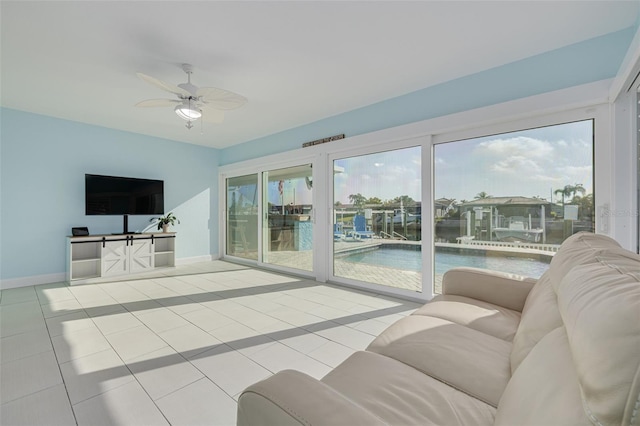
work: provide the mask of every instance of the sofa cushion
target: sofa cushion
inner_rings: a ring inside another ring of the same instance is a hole
[[[518,327],[521,315],[519,312],[489,303],[467,297],[454,295],[439,295],[412,314],[415,315],[425,315],[444,319],[473,329],[507,341],[512,341]]]
[[[372,352],[356,352],[321,380],[390,425],[492,425],[494,420],[495,408],[453,388],[398,361]]]
[[[322,425],[382,426],[388,424],[331,387],[301,372],[290,370],[283,370],[266,379],[256,383],[244,390],[238,399],[237,426],[275,425],[279,426]]]
[[[506,388],[498,406],[495,422],[495,426],[558,425],[592,425],[582,409],[579,384],[566,333],[562,326],[545,335],[534,347],[515,372]]]
[[[554,283],[560,283],[565,275],[575,266],[596,262],[596,254],[602,250],[620,248],[619,244],[614,240],[606,236],[586,232],[582,232],[569,237],[552,260],[549,269],[544,273],[530,292],[523,309],[520,323],[513,341],[514,346],[511,357],[511,371],[515,371],[537,342],[548,333],[562,324],[557,305],[557,297],[553,287]]]
[[[387,329],[370,344],[367,350],[395,359],[458,389],[493,406],[497,406],[500,397],[510,377],[509,355],[511,350],[511,343],[455,323],[438,318],[420,315],[412,315],[396,322]]]
[[[583,404],[594,424],[632,424],[640,422],[640,325],[640,256],[621,249],[604,251],[597,255],[597,263],[575,267],[557,287],[559,309],[567,332],[570,348],[583,396]]]

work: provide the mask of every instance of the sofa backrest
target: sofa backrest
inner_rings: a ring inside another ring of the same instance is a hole
[[[622,249],[604,250],[596,255],[598,262],[572,269],[561,283],[555,284],[560,312],[567,334],[572,356],[579,381],[584,408],[593,424],[610,425],[627,425],[640,424],[640,256]]]
[[[582,232],[569,237],[563,244],[552,260],[549,269],[545,272],[534,286],[528,296],[523,309],[520,323],[513,341],[513,348],[511,354],[511,370],[513,374],[523,360],[537,343],[547,334],[562,324],[557,302],[557,297],[553,287],[554,283],[559,283],[574,266],[592,263],[596,261],[596,253],[603,249],[620,248],[619,244],[614,240],[606,236],[586,232]]]
[[[594,261],[573,267],[560,281],[553,282],[551,287],[557,293],[557,305],[562,324],[541,338],[516,369],[501,398],[496,415],[496,425],[517,424],[521,425],[548,424],[640,425],[640,256],[616,247],[590,251]]]

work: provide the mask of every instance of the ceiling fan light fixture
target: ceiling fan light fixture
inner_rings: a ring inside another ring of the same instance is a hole
[[[202,115],[201,111],[195,107],[190,105],[190,103],[184,103],[176,106],[175,109],[176,114],[181,118],[185,120],[190,121],[200,118]]]

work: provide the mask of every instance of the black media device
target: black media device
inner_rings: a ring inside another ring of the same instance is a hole
[[[123,234],[128,234],[128,215],[151,215],[164,213],[164,181],[156,180],[85,174],[85,207],[86,215],[123,215]]]
[[[89,235],[89,231],[87,227],[73,227],[72,230],[72,235],[75,236],[87,236]]]

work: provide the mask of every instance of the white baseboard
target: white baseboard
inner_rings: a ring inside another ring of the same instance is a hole
[[[13,288],[26,287],[36,285],[47,284],[52,283],[65,282],[67,277],[65,273],[55,273],[53,274],[49,274],[0,280],[0,290],[4,290]],[[176,259],[176,266],[185,265],[202,262],[217,260],[221,257],[217,255],[205,255],[199,256]]]
[[[53,274],[49,274],[25,277],[9,279],[0,280],[0,289],[3,290],[14,288],[26,287],[36,285],[53,283],[64,282],[66,281],[66,273],[55,273]]]

